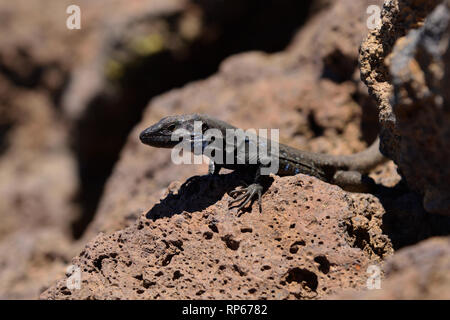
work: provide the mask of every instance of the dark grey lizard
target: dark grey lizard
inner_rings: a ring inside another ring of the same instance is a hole
[[[374,182],[363,174],[386,159],[379,152],[379,138],[364,151],[350,155],[337,156],[303,151],[278,143],[278,169],[275,173],[281,176],[294,175],[300,173],[316,177],[326,182],[335,184],[352,191],[366,191],[369,186]],[[140,139],[143,143],[154,147],[165,148],[173,148],[179,144],[179,140],[173,140],[172,136],[175,131],[181,129],[185,130],[186,138],[193,148],[196,143],[201,143],[203,152],[208,142],[204,135],[200,134],[193,128],[196,121],[201,122],[201,133],[205,133],[208,129],[218,129],[225,138],[227,129],[238,129],[223,121],[201,114],[189,114],[165,117],[155,124],[144,130],[140,135]],[[221,168],[254,172],[254,183],[245,188],[234,190],[229,195],[238,197],[228,202],[235,207],[242,208],[256,196],[258,197],[259,207],[261,212],[261,198],[263,188],[261,184],[261,169],[268,166],[258,156],[252,157],[247,150],[245,154],[246,160],[244,164],[236,163],[237,145],[232,147],[234,163],[227,163],[225,156],[230,149],[224,150],[222,161],[210,160],[209,174],[217,175]],[[274,157],[269,148],[269,157]],[[249,158],[253,159],[253,164],[250,164]],[[267,140],[270,147],[272,140]],[[250,143],[247,138],[244,143]]]

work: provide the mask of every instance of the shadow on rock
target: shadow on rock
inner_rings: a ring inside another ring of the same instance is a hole
[[[185,212],[199,212],[218,202],[223,198],[224,194],[229,192],[244,184],[250,184],[253,180],[253,175],[249,172],[243,172],[235,171],[228,174],[195,176],[187,180],[176,192],[171,192],[163,199],[145,214],[147,219],[156,220],[164,217],[168,217]],[[274,180],[268,176],[263,182],[263,193],[267,191]],[[244,208],[243,212],[250,211],[255,199],[254,199]]]
[[[432,214],[425,211],[422,204],[421,196],[407,189],[405,182],[401,182],[392,188],[380,187],[376,194],[385,209],[386,213],[383,216],[383,226],[382,224],[383,233],[387,234],[391,240],[395,250],[415,244],[430,237],[450,235],[450,217],[437,214]]]

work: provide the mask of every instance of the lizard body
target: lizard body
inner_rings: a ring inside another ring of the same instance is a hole
[[[301,173],[316,177],[323,181],[335,184],[352,191],[362,191],[367,189],[368,185],[373,184],[373,180],[368,181],[363,174],[367,172],[385,159],[379,151],[379,138],[364,151],[350,155],[337,156],[303,151],[280,143],[277,156],[278,162],[278,169],[275,173],[281,176],[293,175]],[[180,142],[172,140],[172,135],[176,130],[181,129],[185,131],[192,146],[199,142],[203,147],[202,152],[207,142],[203,135],[199,135],[193,126],[196,121],[200,121],[202,134],[211,129],[219,130],[225,138],[228,129],[236,130],[237,128],[223,121],[201,114],[189,114],[165,117],[155,124],[144,130],[140,135],[140,139],[144,144],[161,148],[173,148]],[[245,163],[237,163],[236,158],[236,151],[239,146],[237,142],[229,149],[223,150],[223,161],[216,163],[211,159],[209,170],[209,174],[218,174],[221,168],[236,170],[253,171],[255,179],[254,183],[245,188],[230,192],[230,196],[239,195],[229,203],[232,204],[240,202],[237,206],[240,210],[257,195],[261,212],[261,195],[263,189],[261,185],[261,169],[268,164],[264,164],[258,154],[254,155],[250,154],[247,147],[245,154]],[[231,149],[235,161],[228,163],[225,158]],[[270,151],[271,139],[266,139],[269,158],[274,156]],[[248,140],[242,142],[248,144]]]

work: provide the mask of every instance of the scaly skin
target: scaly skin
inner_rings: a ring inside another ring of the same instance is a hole
[[[364,151],[351,155],[336,156],[302,151],[279,143],[278,161],[279,165],[276,174],[282,176],[294,175],[300,173],[316,177],[326,182],[335,184],[352,191],[364,191],[374,185],[373,180],[362,175],[386,159],[379,152],[379,138]],[[184,129],[188,134],[188,140],[192,146],[199,142],[203,147],[210,142],[205,140],[203,136],[195,135],[194,122],[199,120],[202,124],[201,131],[204,132],[210,129],[218,129],[225,138],[227,129],[238,129],[229,124],[206,115],[198,114],[190,114],[165,117],[155,124],[144,130],[140,135],[140,139],[143,143],[154,147],[165,148],[174,148],[180,141],[172,141],[171,137],[175,130]],[[254,172],[254,183],[244,188],[233,191],[229,194],[236,198],[228,203],[233,205],[229,208],[237,207],[241,209],[257,195],[261,212],[261,197],[263,189],[261,185],[261,169],[268,166],[257,155],[252,157],[248,150],[249,140],[245,140],[245,164],[238,163],[236,157],[238,145],[232,145],[234,163],[230,164],[225,161],[226,154],[230,152],[223,150],[223,160],[218,164],[211,159],[209,171],[210,174],[218,174],[221,168]],[[268,157],[275,157],[270,153],[272,141],[265,140],[268,147]],[[250,158],[255,162],[249,162]]]

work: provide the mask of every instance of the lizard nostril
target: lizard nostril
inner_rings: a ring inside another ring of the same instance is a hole
[[[147,136],[147,130],[145,130],[141,132],[139,136],[139,137],[141,141],[141,142],[145,142],[145,140]]]

